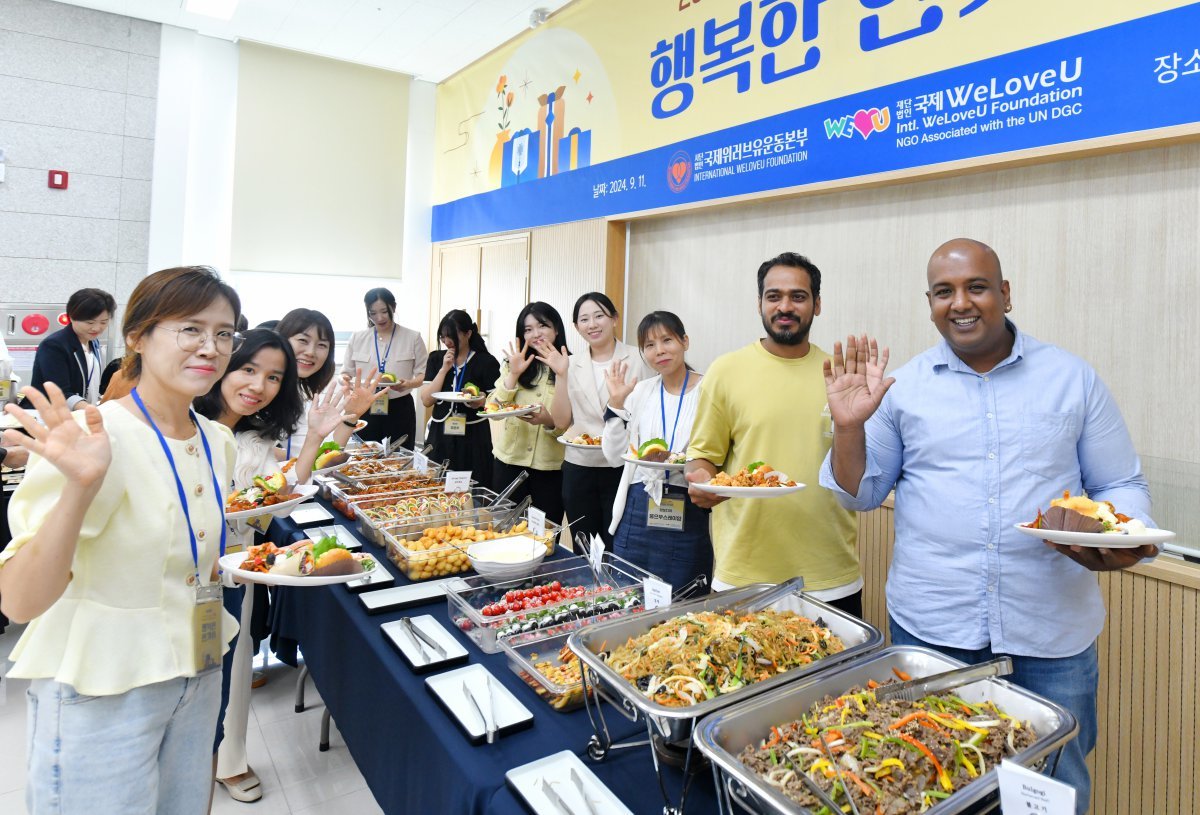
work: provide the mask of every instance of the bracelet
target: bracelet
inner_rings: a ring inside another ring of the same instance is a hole
[[[353,428],[357,427],[357,421],[343,420],[343,425],[344,425],[353,429]]]

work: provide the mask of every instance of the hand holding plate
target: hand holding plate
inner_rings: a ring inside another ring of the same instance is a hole
[[[703,509],[710,509],[723,502],[729,498],[689,487],[688,494],[693,504]],[[685,472],[685,478],[690,484],[705,483],[711,480],[711,474],[702,469],[695,469]]]
[[[1095,572],[1122,570],[1137,564],[1144,559],[1156,556],[1160,549],[1155,544],[1147,544],[1133,548],[1114,549],[1085,547],[1078,545],[1059,544],[1043,540],[1045,544],[1088,569]]]

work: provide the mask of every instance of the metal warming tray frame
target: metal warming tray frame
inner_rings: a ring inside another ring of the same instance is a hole
[[[823,618],[832,632],[842,639],[845,650],[763,681],[685,708],[669,707],[650,700],[609,666],[599,655],[600,648],[606,644],[620,643],[645,633],[663,621],[691,612],[706,611],[720,612],[762,591],[766,586],[757,584],[639,614],[632,618],[595,625],[573,634],[569,644],[581,659],[585,682],[595,682],[599,696],[607,700],[629,720],[646,719],[664,740],[678,744],[688,738],[696,721],[731,705],[872,651],[883,644],[883,636],[878,629],[826,603],[817,600],[798,590],[767,607],[774,610],[790,610],[812,619]]]
[[[827,696],[839,696],[854,687],[865,687],[869,679],[882,683],[894,677],[893,668],[904,671],[915,679],[955,668],[965,664],[931,649],[908,646],[892,646],[831,671],[773,691],[709,716],[698,726],[694,739],[698,748],[712,763],[720,811],[725,815],[741,811],[755,815],[795,815],[812,812],[771,787],[737,758],[745,747],[759,743],[772,726],[798,719]],[[1010,716],[1031,723],[1039,735],[1036,742],[1009,759],[1030,768],[1057,751],[1078,733],[1077,720],[1063,707],[1001,679],[991,678],[954,689],[954,693],[969,701],[992,700]],[[998,776],[994,767],[955,794],[926,810],[928,815],[992,811],[997,805]]]

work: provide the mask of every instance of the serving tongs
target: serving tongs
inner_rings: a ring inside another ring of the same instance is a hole
[[[426,655],[424,645],[429,647],[443,659],[447,658],[447,653],[444,647],[414,624],[410,618],[404,617],[400,619],[403,626],[418,643],[423,659]]]
[[[528,479],[529,475],[528,471],[522,470],[511,482],[498,493],[492,503],[493,506],[497,505],[508,498],[516,489]]]
[[[331,472],[333,479],[345,484],[358,493],[365,490],[365,486],[359,481],[337,470]]]
[[[726,610],[736,613],[752,613],[766,608],[784,597],[794,594],[802,590],[804,585],[804,580],[802,576],[797,576],[748,597],[729,606]]]
[[[414,451],[413,455],[398,469],[403,471],[413,466],[416,460],[418,454],[427,456],[432,449],[432,444],[424,446],[420,451]],[[404,439],[408,439],[405,435]]]
[[[498,729],[494,716],[494,700],[492,695],[489,675],[487,682],[489,697],[489,712],[492,716],[486,716],[478,700],[469,687],[468,683],[464,680],[462,684],[462,691],[465,697],[469,699],[483,722],[486,734],[486,742],[490,744],[494,743]]]
[[[828,743],[823,733],[818,733],[819,742],[824,750],[827,758],[833,767],[835,772],[836,777],[842,788],[850,805],[851,815],[861,815],[849,788],[837,757],[833,752]],[[841,808],[835,805],[832,811],[837,812],[842,811]],[[801,772],[801,775],[807,775]]]
[[[899,700],[913,703],[932,693],[944,691],[994,676],[1002,676],[1010,674],[1013,670],[1012,659],[1006,655],[993,660],[891,685],[884,685],[874,690],[877,703],[887,700]]]
[[[393,450],[400,447],[408,440],[409,437],[406,433],[393,443],[389,437],[385,437],[382,442],[383,448],[383,453],[384,457],[390,455]]]
[[[532,504],[532,496],[526,496],[521,502],[494,522],[495,529],[500,532],[509,532],[519,521]]]
[[[548,782],[544,777],[540,779],[540,788],[542,792],[551,803],[554,804],[563,815],[577,815],[563,800],[553,788],[552,782]]]

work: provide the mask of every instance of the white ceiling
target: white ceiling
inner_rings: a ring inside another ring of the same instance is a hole
[[[571,0],[241,0],[232,19],[226,22],[183,11],[184,0],[61,0],[70,4],[163,23],[231,40],[243,39],[405,73],[425,81],[439,82],[527,29],[531,12],[538,7],[555,12]]]

